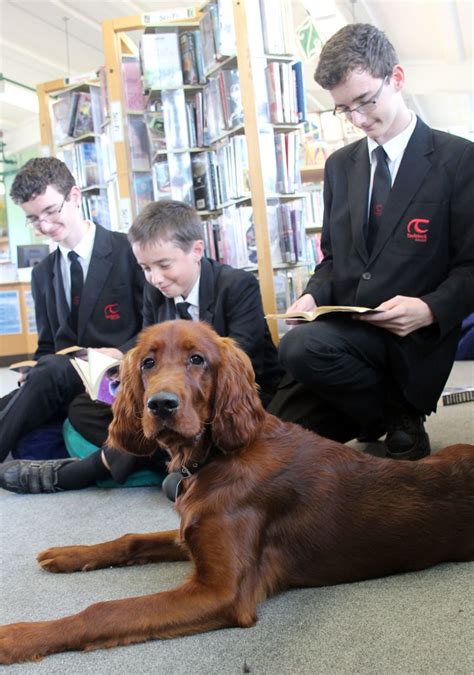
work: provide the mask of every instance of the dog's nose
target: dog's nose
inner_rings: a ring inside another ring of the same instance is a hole
[[[152,414],[163,419],[167,418],[174,414],[180,405],[180,399],[176,394],[165,391],[160,391],[149,397],[147,401],[147,408]]]

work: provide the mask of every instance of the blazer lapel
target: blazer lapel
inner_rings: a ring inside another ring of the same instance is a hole
[[[215,302],[214,283],[215,282],[214,277],[213,270],[210,263],[206,258],[201,258],[201,271],[199,289],[199,319],[213,325],[214,320],[214,306]]]
[[[369,260],[365,240],[365,224],[367,219],[368,201],[368,195],[370,176],[370,166],[367,147],[367,142],[365,138],[355,146],[353,151],[347,161],[348,196],[354,245],[361,258],[365,261]]]
[[[113,265],[112,250],[112,245],[107,231],[97,224],[91,260],[84,286],[79,312],[78,325],[78,334],[79,340],[84,333],[100,294],[106,282]]]
[[[418,119],[417,124],[405,150],[400,166],[387,203],[385,207],[382,222],[374,246],[371,258],[378,254],[402,217],[406,209],[414,197],[432,166],[431,162],[427,156],[433,152],[432,134],[428,126]]]

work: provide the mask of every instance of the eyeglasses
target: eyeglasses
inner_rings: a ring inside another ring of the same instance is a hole
[[[42,222],[49,223],[54,223],[61,212],[68,197],[68,195],[64,197],[64,199],[59,207],[50,207],[46,209],[43,215],[39,216],[26,216],[26,226],[31,229],[40,229]]]
[[[347,106],[341,105],[336,105],[333,111],[333,115],[337,115],[349,117],[355,112],[362,114],[366,114],[370,112],[376,107],[378,99],[381,95],[384,86],[388,79],[387,75],[383,80],[379,88],[372,98],[371,100],[363,102],[354,108],[350,110]]]

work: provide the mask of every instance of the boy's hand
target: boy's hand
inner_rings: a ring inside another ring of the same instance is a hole
[[[311,311],[315,309],[317,305],[312,295],[310,294],[304,294],[289,307],[285,312],[294,312]],[[284,321],[288,325],[296,325],[302,322],[296,319],[288,320]]]
[[[385,329],[399,336],[403,337],[408,335],[419,328],[433,324],[436,320],[429,306],[419,298],[403,296],[398,295],[382,303],[374,309],[383,310],[374,314],[358,315],[354,317],[358,320],[364,321]]]

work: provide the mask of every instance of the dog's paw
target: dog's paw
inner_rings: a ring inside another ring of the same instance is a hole
[[[24,622],[0,626],[0,664],[5,665],[41,659],[47,652],[41,653],[41,649],[36,644],[35,636],[33,627],[38,624]]]
[[[95,569],[101,566],[100,562],[94,559],[93,550],[93,546],[80,545],[76,546],[70,546],[49,548],[41,552],[37,555],[37,560],[41,567],[49,572],[58,573],[70,573],[78,571],[87,571]]]

